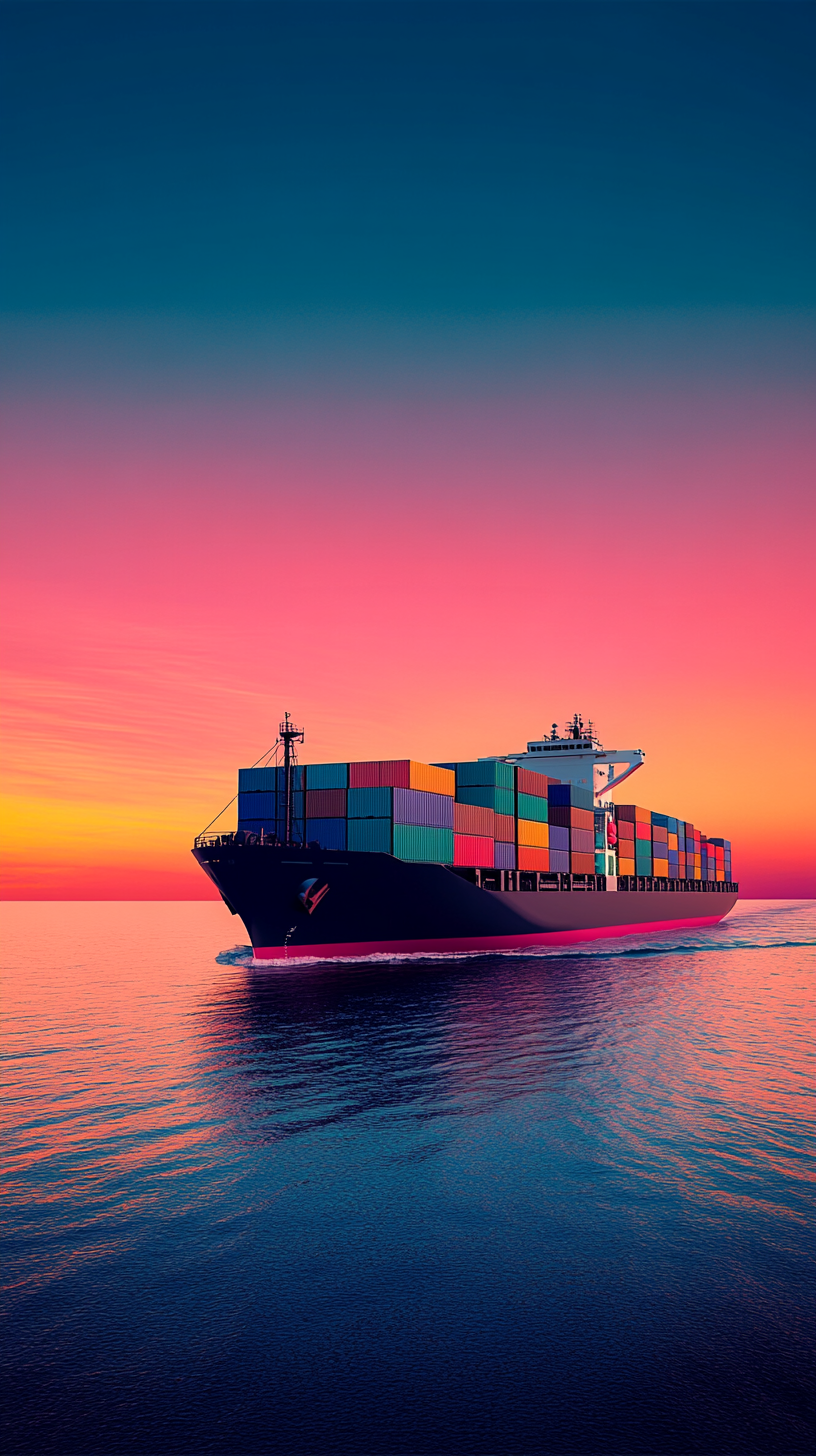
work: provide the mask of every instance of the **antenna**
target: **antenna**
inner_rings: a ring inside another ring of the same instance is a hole
[[[279,729],[279,739],[284,745],[284,795],[285,817],[284,844],[288,847],[292,845],[292,790],[293,768],[296,762],[295,742],[305,742],[305,731],[295,727],[287,710]]]

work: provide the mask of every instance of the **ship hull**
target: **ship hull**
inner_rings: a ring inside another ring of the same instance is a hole
[[[249,933],[256,960],[320,959],[402,954],[487,952],[573,944],[601,938],[717,925],[737,901],[737,894],[714,885],[704,889],[657,889],[624,891],[485,889],[441,865],[406,862],[387,854],[285,849],[275,845],[220,845],[196,847],[194,855]],[[309,912],[306,884],[329,887]]]

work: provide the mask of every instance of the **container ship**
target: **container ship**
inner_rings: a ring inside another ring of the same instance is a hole
[[[518,950],[608,937],[715,925],[734,907],[739,888],[732,878],[731,841],[704,835],[692,823],[630,803],[613,802],[609,795],[644,764],[643,750],[604,750],[592,726],[576,714],[565,730],[528,743],[525,752],[434,765],[410,760],[300,764],[297,747],[305,738],[286,713],[275,747],[256,766],[238,770],[238,830],[213,833],[217,820],[195,840],[193,854],[230,909],[246,925],[257,961]]]

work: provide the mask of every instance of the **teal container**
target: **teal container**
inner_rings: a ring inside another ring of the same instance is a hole
[[[605,848],[605,835],[603,830],[595,830],[595,847],[596,851],[603,851]]]
[[[348,785],[348,763],[336,763],[334,764],[318,764],[306,765],[306,789],[333,789],[338,788],[345,789]]]
[[[277,785],[276,774],[276,767],[266,767],[244,768],[238,770],[238,784],[239,792],[266,792],[275,791]]]
[[[518,797],[518,818],[540,822],[548,822],[548,799],[519,792]],[[513,812],[511,808],[508,812]]]
[[[347,813],[349,818],[390,818],[392,814],[392,789],[388,787],[362,787],[349,789],[347,799]]]
[[[393,853],[396,857],[407,860],[449,864],[453,863],[454,838],[452,829],[395,824],[393,828]]]
[[[595,857],[595,874],[606,874],[606,858],[605,854],[596,852]]]
[[[512,791],[514,787],[514,768],[512,764],[487,760],[480,760],[475,762],[457,763],[455,767],[457,791],[460,785],[465,787],[488,786]],[[459,802],[473,802],[460,797]],[[510,809],[497,812],[514,812]]]
[[[500,814],[511,815],[515,813],[514,790],[501,787],[483,786],[464,786],[460,788],[457,783],[456,798],[458,802],[489,808]]]
[[[351,851],[391,853],[391,818],[362,818],[348,820],[347,849]]]

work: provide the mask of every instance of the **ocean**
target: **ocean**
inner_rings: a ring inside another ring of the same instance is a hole
[[[743,902],[718,928],[529,953],[269,969],[253,967],[241,924],[219,903],[11,903],[2,907],[4,1046],[6,1057],[4,1247],[4,1451],[32,1456],[132,1453],[308,1453],[315,1456],[446,1456],[450,1453],[792,1456],[812,1450],[813,1302],[811,1004],[816,933],[814,902]]]

